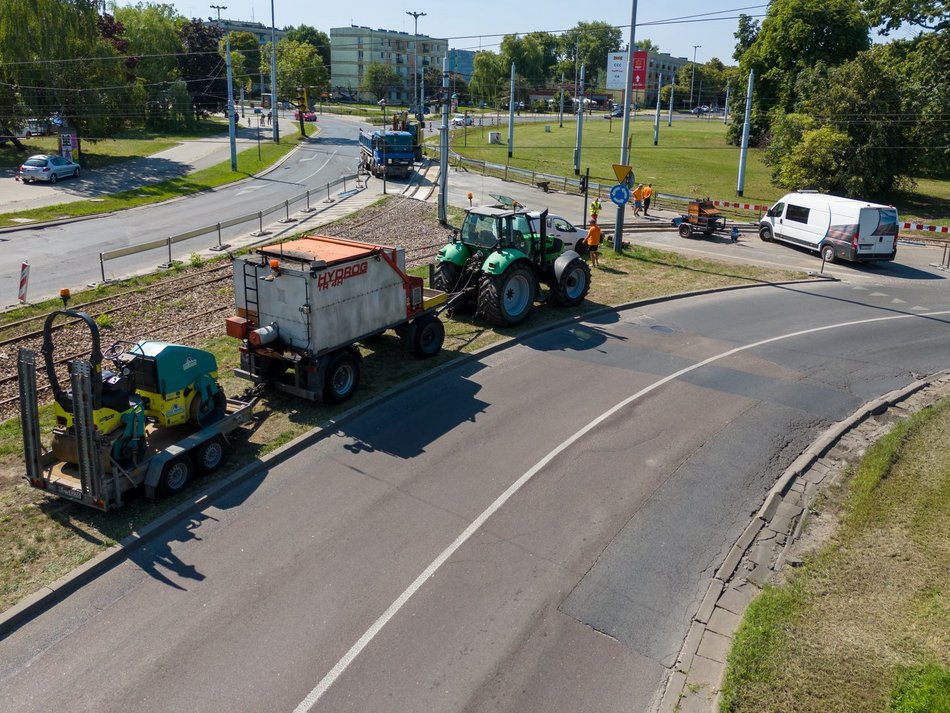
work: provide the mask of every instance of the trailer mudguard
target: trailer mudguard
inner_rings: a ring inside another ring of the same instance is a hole
[[[440,249],[437,255],[438,262],[449,262],[463,268],[471,256],[471,249],[459,241],[447,244]]]
[[[527,255],[518,249],[506,248],[501,250],[491,253],[483,263],[482,270],[486,275],[499,275],[505,272],[512,263],[522,260],[531,262]]]
[[[565,269],[572,260],[581,256],[574,250],[567,250],[558,257],[554,264],[554,272],[556,280],[560,280]]]

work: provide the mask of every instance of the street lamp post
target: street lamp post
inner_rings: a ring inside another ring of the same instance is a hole
[[[423,113],[421,96],[418,90],[418,18],[426,15],[428,13],[422,12],[406,11],[406,14],[414,17],[414,54],[413,75],[414,79],[413,90],[413,103],[418,98],[419,102],[417,114]]]
[[[271,102],[273,138],[274,143],[279,143],[279,119],[277,85],[276,37],[275,25],[274,0],[271,0],[271,12],[272,16],[271,35],[271,87],[272,91]]]
[[[220,16],[221,10],[225,10],[228,9],[227,6],[219,5],[210,5],[210,8],[217,11],[217,20],[220,24]]]
[[[696,56],[696,50],[703,46],[699,45],[693,46],[694,52],[692,67],[691,87],[690,92],[690,109],[694,108],[693,99],[693,90],[695,78]]]

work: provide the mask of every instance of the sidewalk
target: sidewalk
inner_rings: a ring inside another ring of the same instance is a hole
[[[230,156],[230,142],[226,132],[219,136],[182,141],[177,145],[146,157],[137,158],[96,170],[83,170],[80,179],[65,179],[53,185],[42,183],[27,184],[14,180],[15,170],[0,179],[0,213],[8,213],[86,200],[101,200],[104,196],[179,177],[228,161]],[[257,116],[248,113],[239,123],[237,135],[237,152],[257,144]],[[297,135],[300,126],[290,118],[280,117],[280,137]],[[261,142],[271,140],[272,126],[262,126],[260,132]]]

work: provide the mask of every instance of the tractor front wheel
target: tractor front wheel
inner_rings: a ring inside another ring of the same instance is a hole
[[[551,291],[558,305],[565,307],[572,307],[581,303],[589,291],[591,284],[591,272],[587,263],[579,257],[575,257],[566,267],[557,281],[552,287]]]
[[[479,310],[493,324],[500,326],[513,326],[524,320],[527,316],[537,293],[537,281],[532,271],[526,267],[515,264],[500,275],[484,276],[479,294]]]

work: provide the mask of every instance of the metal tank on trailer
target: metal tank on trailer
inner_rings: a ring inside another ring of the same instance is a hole
[[[424,287],[422,278],[406,274],[404,249],[315,234],[260,248],[255,255],[234,259],[234,282],[237,316],[228,319],[228,334],[241,339],[241,368],[235,373],[256,382],[268,382],[288,393],[337,404],[349,398],[358,386],[361,355],[354,345],[360,340],[394,328],[417,357],[425,358],[439,353],[444,339],[444,327],[436,314],[446,301],[446,293]]]

